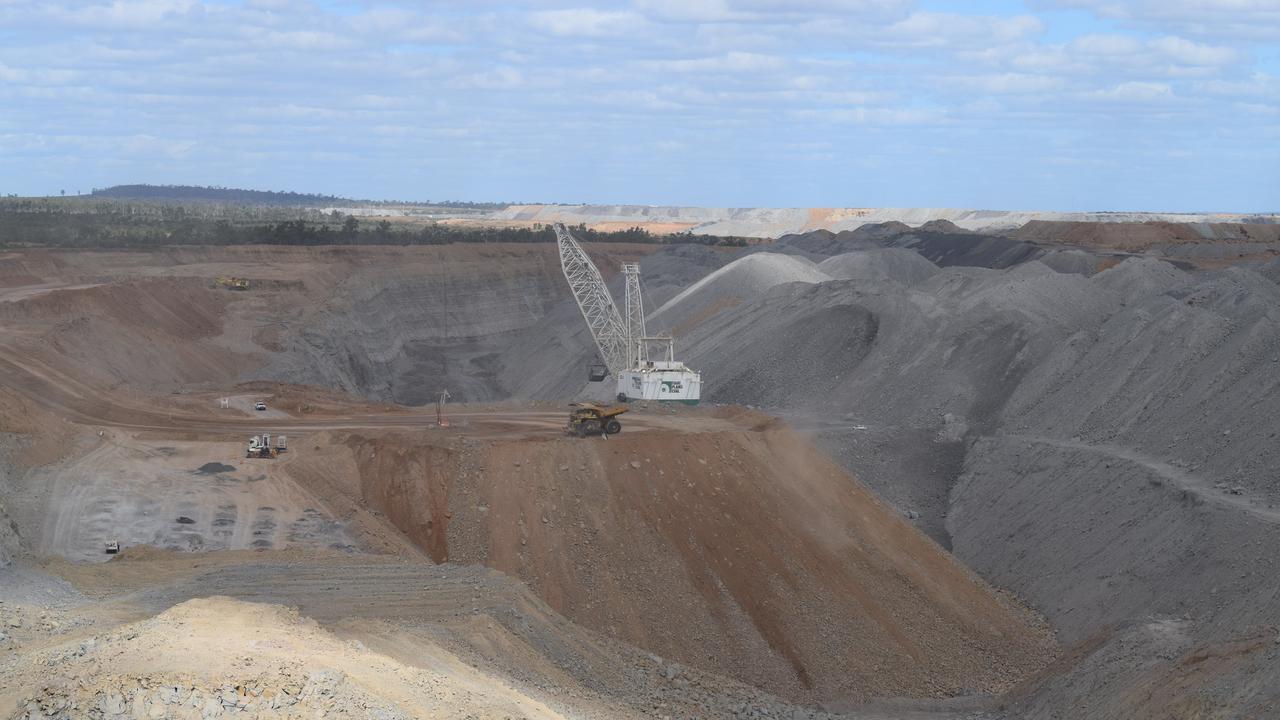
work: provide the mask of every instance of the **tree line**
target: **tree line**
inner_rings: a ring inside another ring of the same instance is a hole
[[[295,207],[349,205],[371,206],[390,205],[410,205],[472,210],[498,210],[508,207],[509,203],[482,203],[453,201],[414,203],[361,200],[321,194],[255,190],[215,186],[130,184],[91,189],[90,197],[121,200],[160,201],[192,203],[222,203],[226,204]]]
[[[0,203],[0,247],[117,248],[139,248],[179,245],[436,245],[456,243],[555,243],[555,233],[549,224],[529,227],[492,227],[364,219],[332,213],[287,219],[271,219],[239,212],[217,214],[181,212],[181,205],[162,211],[133,212],[130,206],[111,204],[98,208],[79,205],[60,207],[56,202],[31,205],[8,201]],[[584,242],[645,243],[690,243],[740,247],[749,244],[746,238],[683,234],[657,236],[640,227],[602,233],[581,225],[571,228],[576,238]]]

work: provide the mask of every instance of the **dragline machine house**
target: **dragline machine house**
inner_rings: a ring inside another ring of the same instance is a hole
[[[622,268],[626,281],[624,312],[620,313],[599,271],[580,245],[563,224],[554,224],[562,269],[594,340],[602,363],[617,380],[618,400],[653,400],[694,404],[700,400],[701,376],[674,358],[674,342],[671,336],[648,336],[644,326],[644,311],[639,279],[639,264],[624,264]],[[661,348],[661,359],[651,359],[650,350],[655,347]],[[593,373],[591,380],[603,379],[604,373]]]

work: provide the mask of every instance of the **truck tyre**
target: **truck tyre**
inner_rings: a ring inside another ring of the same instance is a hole
[[[619,433],[622,428],[620,422],[614,419],[610,419],[605,426],[605,433],[610,435]]]
[[[624,393],[619,393],[617,396],[617,400],[620,402],[628,402],[628,396]]]

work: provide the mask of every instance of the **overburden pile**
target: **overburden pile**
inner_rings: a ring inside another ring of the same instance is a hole
[[[1024,695],[1014,717],[1160,717],[1185,709],[1188,695],[1208,698],[1206,706],[1255,715],[1276,703],[1277,647],[1271,638],[1280,613],[1269,571],[1280,540],[1280,491],[1270,470],[1279,464],[1280,370],[1280,286],[1249,266],[1190,273],[1157,259],[1131,258],[1099,273],[1059,272],[1036,260],[1001,269],[955,266],[927,273],[897,269],[868,249],[823,260],[818,268],[854,267],[857,279],[781,283],[765,288],[746,282],[732,304],[692,291],[667,306],[665,314],[700,317],[696,327],[675,327],[687,363],[704,371],[706,398],[783,410],[812,425],[832,454],[983,575],[1025,597],[1050,618],[1067,647],[1082,643],[1080,665]],[[1080,684],[1101,673],[1114,679],[1080,692]],[[718,271],[724,279],[737,274],[740,260]],[[1271,678],[1260,686],[1244,678]]]

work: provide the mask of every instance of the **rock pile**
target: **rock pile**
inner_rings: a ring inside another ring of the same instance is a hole
[[[300,718],[346,717],[385,720],[407,720],[411,717],[393,706],[351,686],[343,672],[330,670],[319,670],[306,673],[282,668],[277,672],[245,678],[226,678],[217,682],[189,675],[128,675],[107,677],[88,684],[50,685],[20,703],[24,720],[89,718],[93,720],[155,719],[202,720],[242,716],[267,720]]]

